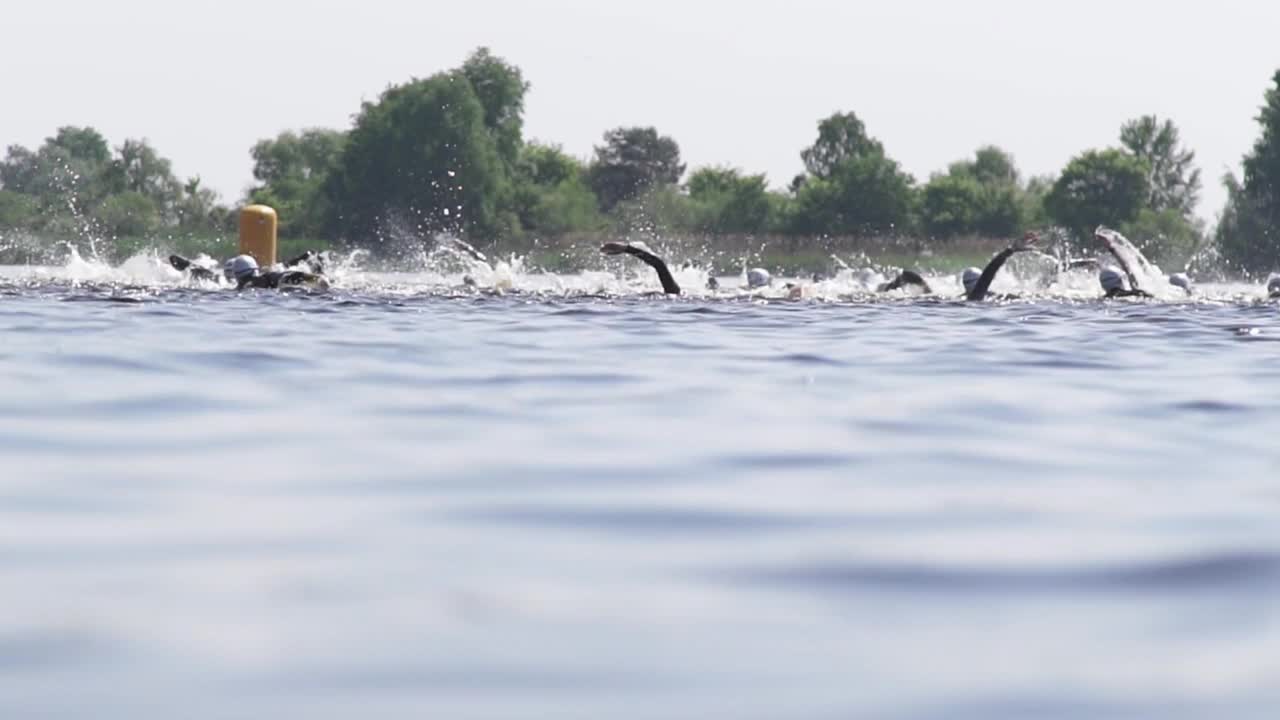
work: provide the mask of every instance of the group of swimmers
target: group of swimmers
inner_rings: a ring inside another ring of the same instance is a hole
[[[248,288],[272,289],[291,286],[329,287],[325,273],[326,253],[308,252],[269,268],[261,268],[252,256],[243,253],[226,261],[221,272],[177,255],[169,256],[170,264],[194,280],[216,282],[223,278],[240,290]],[[1153,294],[1141,287],[1138,271],[1150,278],[1156,269],[1119,233],[1100,226],[1094,236],[1115,260],[1118,266],[1108,265],[1098,268],[1098,279],[1105,298],[1154,298]],[[1039,235],[1032,232],[995,255],[984,268],[970,267],[960,273],[965,300],[1016,299],[1015,295],[990,293],[991,284],[1009,259],[1021,252],[1040,252]],[[631,255],[655,270],[664,294],[679,295],[682,291],[666,262],[641,242],[607,242],[599,250],[606,255]],[[874,290],[879,293],[911,288],[926,296],[935,292],[919,272],[904,269],[891,280],[878,284]],[[772,286],[772,276],[764,269],[754,268],[746,271],[747,289],[757,290]],[[1058,273],[1077,269],[1098,267],[1097,261],[1089,259],[1059,261],[1057,268]],[[1167,276],[1168,283],[1190,295],[1194,289],[1185,272]],[[471,258],[487,265],[489,260],[471,245],[456,239],[451,242]],[[1280,299],[1280,275],[1273,275],[1268,281],[1266,290],[1271,299]],[[785,288],[792,299],[802,297],[803,287],[789,282]],[[718,289],[718,284],[714,276],[708,279],[708,289]],[[463,283],[476,285],[468,276]]]
[[[1138,250],[1119,233],[1101,226],[1095,233],[1095,239],[1103,244],[1118,265],[1108,265],[1098,268],[1098,279],[1105,298],[1155,298],[1153,294],[1142,287],[1135,266],[1149,277],[1155,269]],[[995,255],[984,268],[970,267],[960,273],[966,300],[1015,299],[1015,295],[991,293],[990,288],[996,276],[1010,258],[1019,253],[1040,251],[1038,234],[1032,232]],[[665,294],[680,294],[681,290],[665,262],[642,243],[608,242],[601,247],[601,253],[608,255],[630,254],[655,269]],[[903,270],[893,280],[876,285],[876,292],[881,293],[915,287],[920,294],[931,295],[934,290],[917,271]],[[745,272],[748,289],[766,288],[772,284],[772,278],[765,269],[755,268]],[[1059,261],[1057,269],[1059,273],[1077,269],[1098,267],[1099,263],[1091,259]],[[1193,285],[1185,272],[1167,276],[1168,283],[1189,295],[1193,294]],[[1274,275],[1268,280],[1267,291],[1270,299],[1280,299],[1280,275]],[[800,297],[803,289],[791,282],[786,287],[792,297]],[[708,286],[715,290],[715,279],[711,278]]]

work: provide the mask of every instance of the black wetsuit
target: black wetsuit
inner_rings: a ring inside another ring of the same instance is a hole
[[[212,282],[216,282],[221,273],[192,263],[192,261],[177,255],[171,255],[168,259],[171,266],[182,272],[187,272],[193,280]]]
[[[259,288],[277,288],[283,285],[301,285],[317,281],[324,273],[322,254],[309,250],[302,254],[283,262],[287,270],[259,272],[248,278],[237,282],[237,290],[248,286]],[[216,282],[221,273],[195,264],[190,260],[174,254],[169,257],[170,264],[177,270],[188,272],[194,280]]]
[[[932,289],[921,275],[915,271],[905,270],[900,273],[894,280],[881,284],[877,288],[877,292],[888,292],[900,289],[907,286],[919,286],[924,294],[932,294]]]
[[[1026,248],[1015,248],[1011,247],[999,252],[986,266],[972,289],[966,293],[966,299],[970,301],[981,301],[988,297],[989,288],[996,275],[1010,257],[1018,252],[1022,251]]]
[[[261,289],[277,289],[282,286],[299,286],[314,283],[323,277],[319,274],[297,270],[259,272],[237,280],[237,291],[250,287]]]
[[[1104,297],[1108,299],[1128,297],[1135,297],[1149,299],[1154,299],[1153,295],[1141,289],[1113,288],[1107,291]]]
[[[640,248],[629,245],[624,245],[621,252],[635,256],[643,262],[651,266],[657,273],[665,294],[681,295],[681,289],[663,260],[657,256]]]

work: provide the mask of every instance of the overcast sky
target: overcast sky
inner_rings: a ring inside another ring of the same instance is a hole
[[[1081,149],[1115,144],[1122,121],[1149,112],[1175,120],[1204,170],[1206,186],[1200,214],[1212,219],[1225,199],[1216,180],[1237,163],[1259,134],[1253,119],[1280,60],[1280,3],[1226,0],[1206,4],[1083,0],[1051,3],[1008,0],[949,0],[733,2],[726,0],[503,0],[314,2],[139,0],[43,0],[7,4],[0,41],[0,143],[35,146],[62,124],[93,125],[116,146],[127,137],[147,137],[183,176],[199,174],[228,200],[238,199],[252,180],[249,148],[257,140],[294,127],[348,127],[362,100],[374,100],[386,86],[455,66],[480,44],[521,67],[532,86],[526,106],[526,137],[558,143],[584,158],[608,127],[651,124],[677,140],[689,165],[726,164],[765,174],[779,188],[800,170],[799,151],[814,139],[817,120],[836,111],[854,110],[893,156],[920,180],[989,142],[1012,151],[1025,174],[1054,173]]]

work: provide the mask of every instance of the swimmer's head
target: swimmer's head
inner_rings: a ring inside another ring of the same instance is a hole
[[[1273,274],[1269,276],[1267,284],[1267,291],[1269,295],[1280,295],[1280,274]]]
[[[1120,270],[1111,266],[1103,268],[1099,274],[1099,281],[1102,287],[1105,292],[1111,292],[1114,290],[1122,290],[1126,289],[1126,284],[1124,275]]]
[[[972,292],[981,276],[982,271],[975,267],[969,267],[962,272],[961,279],[966,293]]]
[[[769,272],[761,268],[753,268],[746,273],[748,287],[753,289],[768,286],[771,282],[771,277]]]
[[[1172,274],[1168,277],[1168,281],[1172,286],[1180,288],[1189,294],[1192,292],[1192,283],[1188,275],[1180,272]]]
[[[253,275],[258,269],[258,264],[252,256],[246,255],[239,255],[227,261],[224,266],[224,273],[229,280],[241,280]]]

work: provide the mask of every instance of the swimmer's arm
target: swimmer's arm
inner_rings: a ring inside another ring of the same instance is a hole
[[[640,248],[628,244],[612,242],[602,246],[601,251],[607,254],[631,254],[655,269],[662,285],[664,293],[675,295],[681,294],[681,289],[664,261],[657,256]]]
[[[979,301],[984,299],[995,276],[1011,256],[1017,252],[1016,248],[1010,247],[1000,252],[988,263],[972,290],[966,297],[969,301]]]
[[[997,254],[984,269],[973,289],[966,297],[971,301],[979,301],[985,298],[988,292],[990,285],[999,271],[1011,256],[1017,253],[1037,250],[1038,235],[1033,232],[1029,232],[1019,241]]]
[[[1122,252],[1117,248],[1113,240],[1103,233],[1096,233],[1095,238],[1103,241],[1109,252],[1116,260],[1127,277],[1131,288],[1138,290],[1139,286],[1138,280],[1129,263]]]
[[[282,264],[286,267],[291,267],[302,264],[309,261],[315,254],[313,251],[308,250],[303,254],[291,259],[287,260]]]
[[[920,287],[925,294],[932,294],[933,290],[919,273],[909,270],[904,270],[895,278],[890,282],[883,284],[876,289],[880,292],[886,292],[896,290],[909,285],[914,285]]]

